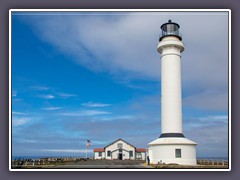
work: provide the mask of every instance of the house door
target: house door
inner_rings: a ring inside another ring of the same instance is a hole
[[[121,160],[123,159],[123,154],[121,153],[118,154],[118,159]]]

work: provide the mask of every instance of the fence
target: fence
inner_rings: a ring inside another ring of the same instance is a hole
[[[199,159],[201,160],[197,160],[197,164],[200,165],[220,165],[225,166],[223,165],[228,165],[228,161],[226,160],[218,160],[212,159],[214,160],[208,159]]]

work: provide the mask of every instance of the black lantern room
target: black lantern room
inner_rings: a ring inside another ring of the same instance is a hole
[[[183,40],[182,39],[180,35],[179,30],[180,26],[176,23],[175,23],[170,20],[168,20],[168,22],[163,24],[161,27],[162,31],[162,33],[159,39],[159,41],[163,40],[161,39],[167,36],[174,36],[178,38],[179,40]]]

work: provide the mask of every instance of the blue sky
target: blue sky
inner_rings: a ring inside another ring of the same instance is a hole
[[[184,135],[188,138],[198,143],[197,150],[197,157],[228,157],[228,14],[224,12],[60,12],[14,12],[12,16],[12,150],[13,156],[38,155],[48,156],[52,155],[85,156],[85,143],[87,139],[92,140],[91,152],[93,148],[103,147],[119,138],[123,139],[139,148],[147,148],[147,144],[158,137],[161,132],[161,106],[160,102],[161,90],[161,70],[160,57],[156,49],[160,32],[160,26],[170,18],[181,25],[180,29],[186,49],[182,54],[183,131]]]

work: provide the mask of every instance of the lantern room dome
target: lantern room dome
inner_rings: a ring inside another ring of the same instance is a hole
[[[179,28],[180,28],[179,24],[175,23],[170,20],[168,20],[168,22],[161,25],[161,28],[162,32],[160,36],[159,41],[163,40],[161,39],[167,36],[174,36],[178,38],[180,40],[182,40],[182,38],[179,32]]]

